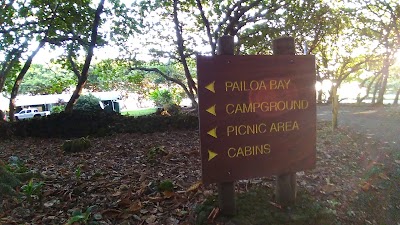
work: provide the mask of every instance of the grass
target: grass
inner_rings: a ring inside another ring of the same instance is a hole
[[[128,111],[121,112],[122,115],[132,116],[136,116],[135,117],[148,115],[156,112],[157,108],[146,108],[144,109],[140,109]]]
[[[213,224],[218,224],[226,222],[234,224],[261,225],[267,224],[288,225],[332,224],[336,224],[335,217],[335,211],[315,199],[311,194],[304,191],[298,192],[297,201],[296,205],[294,207],[283,209],[278,208],[270,203],[273,195],[273,190],[269,188],[260,188],[252,189],[245,193],[238,194],[236,199],[238,214],[229,218],[221,216]],[[216,196],[211,199],[209,199],[197,209],[197,219],[196,224],[207,224],[207,217],[211,211],[212,208],[217,207]]]

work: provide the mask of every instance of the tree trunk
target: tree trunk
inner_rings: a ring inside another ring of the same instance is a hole
[[[37,47],[28,58],[24,65],[24,66],[18,75],[14,83],[11,93],[9,107],[9,117],[10,121],[15,121],[14,115],[15,113],[15,98],[16,98],[18,94],[19,88],[25,75],[30,67],[33,59],[42,47],[44,46],[45,42],[46,41],[42,40]]]
[[[393,104],[394,105],[398,105],[398,103],[400,92],[400,87],[397,91]]]
[[[380,85],[382,81],[382,76],[380,76],[374,87],[374,89],[371,103],[374,104],[376,103],[376,96],[378,92],[379,88],[381,85]]]
[[[361,104],[365,98],[367,98],[368,97],[371,90],[371,88],[377,77],[378,76],[374,76],[368,85],[367,88],[365,95],[361,97],[360,94],[357,96],[357,104]],[[365,82],[362,83],[366,84],[364,83],[368,80],[366,78]],[[361,85],[362,88],[364,85]]]
[[[185,48],[182,33],[183,32],[182,27],[178,19],[178,5],[179,1],[178,0],[174,0],[173,8],[174,6],[173,15],[173,19],[175,26],[177,41],[177,48],[180,59],[181,64],[182,63],[184,70],[185,76],[187,80],[188,89],[190,93],[189,97],[192,101],[192,106],[196,108],[197,108],[198,105],[195,99],[195,94],[197,94],[197,89],[196,84],[191,76],[187,62],[185,54]]]
[[[389,53],[386,53],[386,56],[383,63],[382,76],[381,84],[380,87],[377,100],[376,103],[377,104],[383,105],[384,95],[386,91],[387,87],[387,82],[389,75],[389,65],[390,67]]]
[[[317,103],[321,104],[322,102],[323,104],[322,98],[323,94],[323,90],[319,90],[318,92],[317,99]]]
[[[86,57],[85,62],[80,75],[76,88],[71,97],[65,109],[65,112],[72,112],[73,108],[74,105],[80,96],[83,88],[86,82],[88,77],[88,73],[91,61],[93,55],[93,51],[96,45],[97,38],[98,32],[98,27],[100,23],[100,15],[103,11],[104,1],[106,0],[101,0],[96,10],[95,15],[95,16],[92,28],[91,39],[89,46],[88,53]]]
[[[334,85],[332,87],[332,122],[332,131],[335,131],[337,129],[338,125],[338,120],[339,104],[339,100],[338,102],[339,96],[338,97],[337,92],[338,86]]]

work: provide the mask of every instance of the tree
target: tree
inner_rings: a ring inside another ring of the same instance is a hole
[[[100,0],[100,2],[94,15],[94,18],[92,26],[90,42],[88,48],[88,52],[86,57],[85,62],[79,75],[75,66],[71,65],[74,69],[73,71],[78,78],[78,82],[76,88],[71,97],[65,108],[65,112],[72,112],[73,108],[73,106],[78,99],[87,80],[89,68],[93,54],[93,50],[96,46],[98,33],[98,28],[100,24],[100,16],[103,11],[104,3],[105,0]]]
[[[400,2],[391,0],[385,1],[378,0],[372,1],[366,0],[362,2],[362,10],[359,10],[359,14],[358,16],[359,20],[358,24],[363,36],[371,41],[371,43],[377,43],[375,48],[376,54],[381,56],[380,74],[382,77],[377,81],[380,81],[379,86],[377,86],[378,96],[375,104],[383,104],[384,97],[387,87],[387,82],[390,75],[390,67],[394,62],[394,56],[398,51],[400,47]]]
[[[320,0],[316,1],[305,0],[307,1],[286,1],[282,3],[282,8],[276,13],[269,15],[269,19],[264,19],[253,26],[245,30],[239,36],[240,43],[243,54],[271,54],[271,44],[273,40],[281,36],[290,36],[295,38],[297,52],[304,55],[304,51],[307,50],[305,54],[316,54],[318,46],[332,37],[337,37],[344,28],[349,26],[349,21],[347,9],[329,6],[327,2]]]
[[[46,66],[39,64],[32,64],[29,70],[28,70],[20,87],[19,93],[23,94],[34,95],[59,94],[68,89],[72,85],[74,84],[74,78],[72,73],[64,69],[60,68],[55,65],[50,65]]]
[[[143,67],[143,65],[133,65],[132,69],[145,71],[155,73],[162,77],[178,84],[185,92],[191,100],[194,107],[197,107],[196,94],[197,96],[197,85],[194,78],[194,68],[191,68],[191,63],[194,59],[195,55],[201,53],[216,54],[216,46],[218,38],[223,35],[231,35],[236,36],[242,30],[270,15],[280,8],[283,1],[267,1],[255,0],[249,1],[241,0],[221,2],[219,1],[175,1],[156,1],[152,2],[144,1],[137,2],[129,9],[119,10],[125,13],[129,13],[136,19],[134,24],[132,17],[127,23],[119,22],[118,25],[125,24],[131,24],[130,28],[123,30],[119,26],[115,29],[118,34],[114,40],[125,48],[120,51],[125,53],[125,58],[130,59],[138,59],[142,54],[134,51],[132,48],[126,48],[127,38],[132,31],[137,30],[146,38],[136,40],[146,46],[150,46],[147,53],[153,57],[153,63],[161,65],[167,61],[172,64],[180,63],[184,76],[182,80],[179,76],[166,73],[156,67]],[[207,45],[209,50],[204,50]],[[144,60],[135,60],[137,62]]]
[[[2,54],[5,58],[0,58],[1,62],[0,79],[0,93],[2,92],[6,81],[9,76],[16,74],[18,69],[20,65],[19,60],[21,56],[27,49],[29,40],[31,39],[30,36],[17,32],[20,29],[29,29],[36,24],[33,22],[27,22],[22,17],[28,15],[29,7],[19,1],[10,1],[7,3],[3,2],[0,6],[0,15],[2,15],[0,19],[0,57]]]
[[[14,84],[11,91],[10,106],[10,119],[13,119],[15,97],[17,96],[20,85],[25,75],[29,68],[34,57],[41,48],[47,44],[52,47],[60,46],[64,43],[74,41],[82,41],[81,35],[87,33],[85,19],[90,11],[90,0],[56,1],[50,2],[45,0],[31,1],[16,1],[11,1],[2,8],[7,16],[4,24],[2,23],[0,34],[2,34],[2,39],[0,39],[6,46],[11,46],[6,49],[22,49],[19,51],[15,51],[14,58],[18,58],[17,61],[21,61],[21,57],[23,58],[27,57],[23,67],[20,71],[16,72],[19,75],[15,78],[8,78],[13,79]],[[27,52],[28,46],[23,50],[23,46],[37,45],[36,49],[30,53]],[[15,47],[20,40],[25,40],[26,44],[19,48]],[[7,73],[2,77],[8,77]],[[16,53],[21,52],[21,54]]]

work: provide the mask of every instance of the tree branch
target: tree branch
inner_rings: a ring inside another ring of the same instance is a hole
[[[196,84],[193,80],[190,73],[185,56],[184,52],[185,50],[184,42],[182,34],[183,31],[178,18],[178,5],[179,1],[178,0],[174,0],[173,7],[173,19],[175,26],[177,41],[177,48],[180,59],[184,68],[184,72],[187,80],[188,85],[188,89],[192,96],[193,94],[194,96],[193,90],[196,94],[197,93],[197,89]]]
[[[197,6],[200,11],[201,17],[205,27],[206,27],[207,34],[209,43],[211,48],[211,52],[214,56],[216,53],[216,47],[213,42],[210,26],[210,24],[208,20],[205,15],[201,2],[201,0],[196,0]]]
[[[148,72],[153,72],[158,74],[168,81],[174,82],[175,83],[182,87],[185,92],[188,96],[190,96],[190,92],[184,83],[178,79],[171,77],[164,73],[160,70],[158,68],[154,68],[138,67],[131,67],[129,70],[131,71],[136,70]]]
[[[75,75],[77,76],[78,80],[79,80],[81,76],[79,70],[78,72],[78,68],[72,57],[73,52],[72,47],[69,47],[68,50],[67,58]]]

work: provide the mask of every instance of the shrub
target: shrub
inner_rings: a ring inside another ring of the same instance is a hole
[[[168,90],[164,90],[156,89],[156,90],[150,93],[150,99],[154,102],[156,106],[160,106],[162,107],[165,105],[169,105],[174,103],[173,101],[173,97],[172,93]]]
[[[165,109],[170,115],[175,115],[180,114],[182,110],[180,106],[176,104],[170,104],[172,105],[168,105]]]
[[[55,106],[52,106],[51,111],[52,115],[54,113],[60,113],[64,111],[65,110],[65,106],[63,105],[59,105]]]
[[[66,140],[62,146],[63,151],[67,153],[80,152],[85,150],[91,147],[91,143],[89,139],[82,137],[82,138],[71,140]]]
[[[12,123],[5,121],[4,121],[0,119],[0,142],[1,140],[10,139],[12,137],[15,132],[15,130]]]
[[[99,104],[100,100],[100,99],[91,94],[86,95],[80,96],[80,97],[74,106],[74,110],[85,111],[97,111],[101,109]]]
[[[160,192],[162,192],[167,191],[172,192],[174,188],[174,186],[172,182],[173,181],[167,180],[165,180],[161,182],[160,183],[158,186],[159,193]]]
[[[91,136],[105,136],[117,133],[145,133],[162,132],[170,130],[187,130],[198,129],[198,119],[196,115],[182,113],[178,114],[171,113],[171,116],[164,116],[152,115],[137,117],[124,116],[115,114],[108,114],[103,111],[94,112],[82,111],[73,111],[73,113],[66,113],[64,112],[53,114],[39,120],[24,120],[12,123],[6,122],[0,125],[0,139],[0,143],[4,137],[13,138],[13,136],[26,137],[62,138],[69,139]]]

